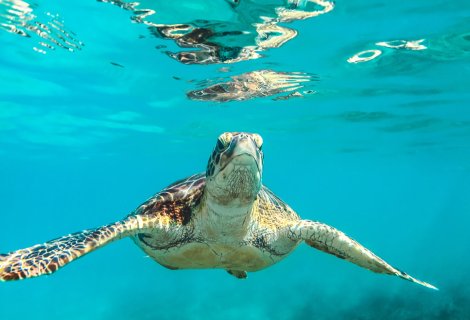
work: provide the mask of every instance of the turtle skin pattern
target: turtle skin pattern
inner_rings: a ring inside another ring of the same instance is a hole
[[[104,245],[120,238],[125,235],[130,223],[130,221],[125,223],[120,222],[94,229],[85,230],[67,235],[47,242],[6,254],[0,255],[0,280],[4,281],[11,280],[18,280],[52,273],[66,264]]]
[[[202,193],[202,188],[197,187],[205,180],[204,174],[198,174],[174,183],[149,199],[123,220],[97,228],[85,230],[60,237],[31,247],[0,255],[0,281],[18,280],[52,273],[70,262],[112,242],[134,234],[136,230],[149,230],[155,228],[162,228],[167,229],[179,225],[185,225],[190,221],[192,208],[199,203]]]

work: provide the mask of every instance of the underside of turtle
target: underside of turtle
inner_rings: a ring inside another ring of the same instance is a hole
[[[187,269],[220,268],[239,278],[246,278],[247,273],[264,269],[283,259],[301,243],[305,242],[310,246],[375,272],[393,275],[436,290],[434,286],[416,279],[393,267],[344,233],[324,223],[302,219],[287,205],[262,184],[263,155],[262,150],[263,139],[257,134],[236,132],[221,134],[209,160],[205,173],[197,174],[172,184],[155,195],[122,220],[98,228],[85,230],[58,238],[42,244],[0,255],[0,280],[18,280],[52,273],[66,264],[113,241],[129,236],[149,256],[162,265],[170,269]]]

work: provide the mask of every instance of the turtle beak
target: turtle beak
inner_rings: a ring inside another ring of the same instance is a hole
[[[260,154],[256,145],[251,139],[245,137],[236,142],[232,152],[229,156],[229,160],[226,164],[231,163],[238,166],[247,166],[256,165],[257,172],[261,173],[261,162],[262,160]]]

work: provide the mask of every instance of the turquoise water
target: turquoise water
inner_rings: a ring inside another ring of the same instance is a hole
[[[470,319],[469,235],[470,191],[470,5],[469,1],[321,1],[241,0],[238,5],[224,0],[141,1],[139,7],[123,1],[35,2],[0,0],[0,208],[1,215],[0,252],[6,252],[40,243],[74,231],[99,226],[122,218],[153,194],[173,181],[204,170],[217,136],[224,131],[256,131],[264,137],[264,183],[305,218],[323,221],[345,231],[395,266],[440,288],[436,292],[393,277],[375,274],[303,245],[280,263],[240,281],[221,270],[167,270],[151,260],[127,238],[112,244],[76,261],[51,276],[0,284],[0,319]]]

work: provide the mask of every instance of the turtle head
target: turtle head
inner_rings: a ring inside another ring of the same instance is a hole
[[[261,184],[263,161],[263,154],[261,150],[263,141],[260,135],[248,133],[231,132],[227,132],[219,135],[216,145],[208,162],[206,173],[206,190],[213,201],[221,205],[244,206],[252,204],[261,188]]]

